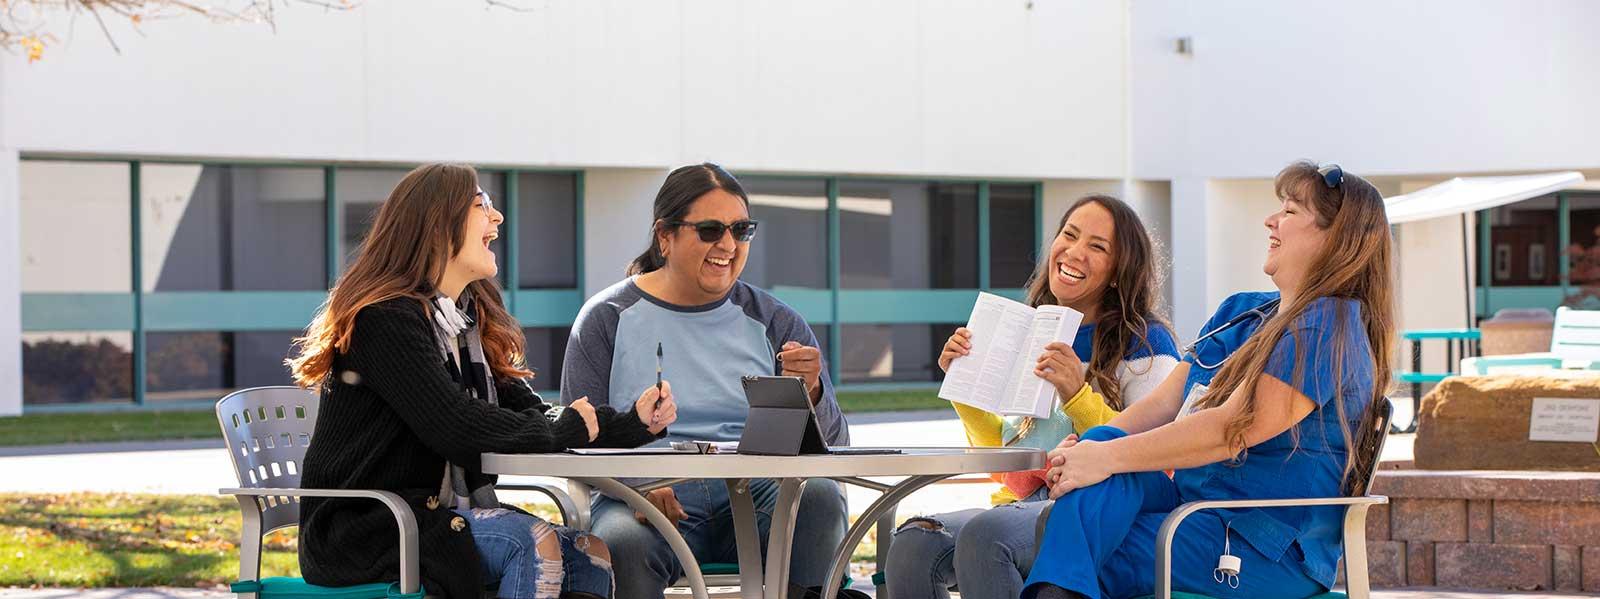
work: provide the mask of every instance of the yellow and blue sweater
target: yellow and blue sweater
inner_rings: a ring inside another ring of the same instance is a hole
[[[1022,417],[1005,417],[958,403],[952,403],[963,424],[970,445],[980,447],[1012,446],[1049,450],[1054,448],[1069,434],[1081,434],[1088,429],[1107,422],[1118,413],[1106,405],[1102,395],[1086,383],[1073,397],[1057,405],[1049,418],[1037,419],[1026,435],[1018,438]],[[1149,345],[1137,343],[1129,349],[1117,369],[1116,377],[1123,400],[1131,404],[1155,389],[1177,365],[1179,354],[1175,339],[1168,328],[1155,323],[1148,330]],[[1043,470],[1029,472],[998,474],[993,476],[1004,485],[990,497],[994,505],[1013,502],[1030,494],[1043,484]],[[1080,327],[1072,345],[1080,361],[1087,365],[1092,358],[1094,324]]]

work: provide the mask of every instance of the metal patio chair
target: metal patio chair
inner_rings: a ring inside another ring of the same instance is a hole
[[[240,390],[226,396],[216,403],[216,413],[240,487],[220,489],[219,493],[236,497],[244,520],[241,528],[239,580],[230,586],[242,599],[325,596],[346,599],[398,597],[422,597],[417,526],[414,515],[401,497],[387,490],[305,489],[299,487],[304,457],[312,439],[319,408],[319,396],[315,392],[291,386],[274,386]],[[259,578],[263,536],[273,531],[298,525],[301,497],[361,498],[381,502],[393,513],[399,530],[400,554],[399,580],[391,583],[378,583],[348,587],[320,587],[292,577]],[[578,511],[561,488],[543,484],[499,485],[497,489],[529,490],[543,493],[556,502],[565,523],[574,523]]]

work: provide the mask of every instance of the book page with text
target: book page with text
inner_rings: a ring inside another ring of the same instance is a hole
[[[1032,318],[1033,309],[1013,300],[987,293],[980,293],[966,327],[972,332],[970,353],[953,361],[938,394],[940,398],[961,403],[994,413],[1013,382],[1011,375],[1016,354],[1015,350],[1025,338]]]
[[[1045,418],[1049,417],[1054,406],[1055,390],[1050,383],[1034,374],[1038,358],[1043,354],[1048,344],[1058,341],[1071,345],[1082,319],[1082,314],[1070,308],[1062,306],[1040,306],[1035,312],[1024,343],[1019,347],[1015,365],[1011,377],[1017,381],[1015,389],[1002,399],[1000,413]]]

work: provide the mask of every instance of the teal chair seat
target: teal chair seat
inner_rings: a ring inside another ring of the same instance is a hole
[[[702,575],[706,576],[725,575],[737,575],[739,572],[739,566],[735,563],[707,563],[701,565],[700,570]]]
[[[236,593],[255,593],[259,599],[422,599],[424,595],[422,589],[415,593],[401,593],[399,583],[376,583],[342,587],[325,587],[306,583],[302,578],[288,577],[271,577],[256,581],[243,581],[232,583],[231,590]]]

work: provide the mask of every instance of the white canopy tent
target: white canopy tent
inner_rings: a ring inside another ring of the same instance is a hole
[[[1459,177],[1407,194],[1385,198],[1388,220],[1391,225],[1442,217],[1457,216],[1462,222],[1462,267],[1467,327],[1472,327],[1472,284],[1470,275],[1473,256],[1468,251],[1467,241],[1470,237],[1466,215],[1481,210],[1493,208],[1537,197],[1581,185],[1585,179],[1581,172],[1563,172],[1528,175],[1477,177]]]
[[[1460,177],[1407,194],[1385,198],[1388,219],[1391,225],[1439,217],[1460,215],[1517,202],[1562,190],[1582,183],[1585,178],[1580,172],[1571,171],[1545,174],[1489,177]]]

